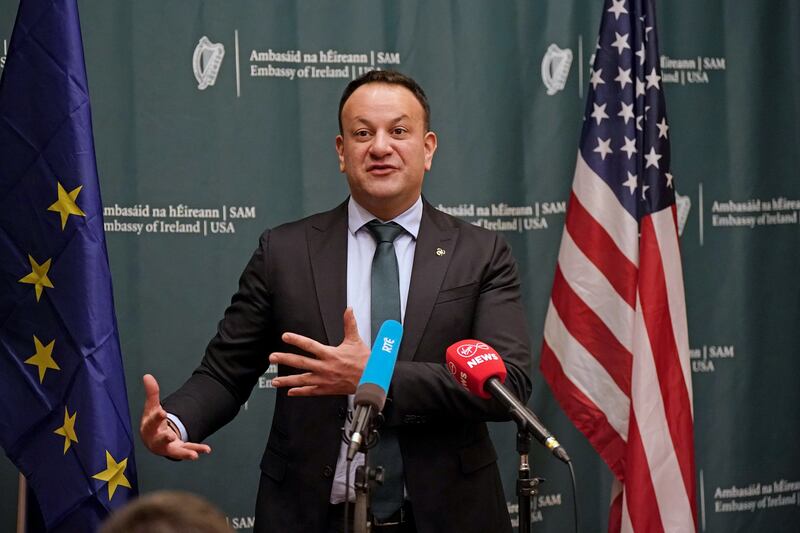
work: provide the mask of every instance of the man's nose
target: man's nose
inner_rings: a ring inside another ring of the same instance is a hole
[[[378,158],[384,157],[392,152],[392,140],[388,133],[383,131],[377,131],[370,147],[370,153],[373,157]]]

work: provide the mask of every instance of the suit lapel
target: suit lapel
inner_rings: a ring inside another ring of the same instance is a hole
[[[437,298],[457,241],[458,231],[428,203],[424,201],[423,214],[416,245],[412,273],[404,319],[404,334],[398,359],[407,361],[413,359]]]
[[[347,201],[336,208],[318,217],[313,217],[307,228],[307,235],[310,260],[319,307],[327,338],[327,345],[339,345],[343,339],[343,313],[347,304]]]

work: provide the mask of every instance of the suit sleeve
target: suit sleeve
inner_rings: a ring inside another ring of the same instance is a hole
[[[531,375],[532,360],[524,308],[521,301],[518,271],[509,246],[503,237],[495,233],[490,259],[481,274],[477,299],[472,310],[472,316],[459,316],[455,318],[468,325],[464,336],[454,339],[451,332],[440,331],[432,334],[447,340],[442,344],[437,344],[438,339],[419,349],[433,349],[436,353],[418,354],[413,361],[398,361],[392,381],[386,413],[388,424],[420,423],[435,418],[446,418],[450,420],[487,420],[502,421],[511,419],[507,411],[497,400],[483,400],[463,389],[452,377],[444,364],[446,346],[464,338],[471,338],[485,342],[492,346],[504,360],[508,373],[505,384],[521,401],[526,402],[531,393]]]
[[[258,379],[266,370],[269,364],[268,355],[271,350],[268,339],[274,339],[271,329],[272,307],[270,303],[267,262],[269,248],[270,232],[266,231],[261,237],[259,246],[251,258],[239,280],[239,287],[219,324],[217,333],[208,345],[203,360],[186,383],[162,402],[164,408],[179,418],[186,428],[190,441],[201,441],[235,417],[240,407],[247,399]]]

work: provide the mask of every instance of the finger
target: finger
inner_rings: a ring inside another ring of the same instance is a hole
[[[324,351],[329,347],[310,338],[297,334],[287,332],[282,335],[283,342],[297,347],[302,350],[322,358]]]
[[[356,319],[352,308],[349,307],[345,310],[343,319],[344,321],[344,340],[359,343],[363,342],[360,336]]]
[[[287,392],[287,395],[293,397],[299,397],[316,396],[325,394],[323,390],[319,386],[315,385],[306,386],[290,388]]]
[[[307,372],[307,373],[276,377],[272,379],[272,386],[280,388],[287,388],[307,386],[317,385],[317,377],[312,372]]]
[[[167,448],[167,454],[172,458],[184,460],[195,460],[199,458],[199,454],[208,454],[212,451],[209,445],[187,442],[180,442]]]
[[[184,446],[172,446],[167,449],[165,455],[174,459],[181,460],[197,460],[199,456],[198,452],[192,449],[188,448]]]
[[[184,450],[182,449],[179,453],[179,458],[183,460],[188,460],[195,461],[199,458],[199,454],[196,452],[189,450]]]
[[[198,453],[207,454],[211,454],[211,447],[207,444],[188,442],[183,442],[183,449],[188,449],[194,451]]]
[[[145,411],[152,410],[157,407],[160,407],[159,386],[154,376],[150,374],[145,374],[143,377],[143,382],[145,393],[145,403],[144,407]]]
[[[270,355],[269,359],[270,363],[279,364],[284,365],[303,370],[307,370],[312,372],[316,372],[322,370],[322,363],[318,360],[313,358],[300,355],[280,352],[275,352]]]

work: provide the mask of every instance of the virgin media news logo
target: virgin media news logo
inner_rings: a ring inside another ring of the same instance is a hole
[[[478,342],[473,343],[468,343],[458,346],[456,350],[459,356],[464,358],[468,358],[472,357],[480,351],[484,351],[489,350],[489,346],[484,343]]]

